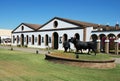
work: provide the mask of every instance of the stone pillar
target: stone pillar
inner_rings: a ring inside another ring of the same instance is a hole
[[[118,56],[119,52],[119,43],[118,42],[120,41],[116,40],[114,41],[115,43],[115,54],[117,54]]]
[[[84,25],[83,34],[83,41],[86,42],[86,37],[87,33],[86,28]]]
[[[109,54],[109,41],[108,36],[105,41],[105,53]]]
[[[97,52],[100,53],[100,40],[98,38],[97,43]]]

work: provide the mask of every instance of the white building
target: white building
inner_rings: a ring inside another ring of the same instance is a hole
[[[11,43],[11,34],[12,30],[2,29],[0,29],[0,44],[6,45],[10,45]]]
[[[39,48],[45,48],[49,46],[49,47],[54,49],[63,50],[63,46],[62,43],[66,40],[70,39],[72,37],[76,36],[77,38],[78,39],[82,41],[91,41],[94,37],[95,39],[94,35],[98,35],[96,36],[98,37],[99,32],[98,34],[98,32],[105,31],[108,29],[109,29],[113,28],[109,26],[96,24],[84,22],[73,20],[63,18],[55,17],[54,18],[50,20],[44,24],[42,25],[30,24],[26,23],[22,23],[16,28],[12,31],[12,44],[13,46],[17,46],[17,45],[30,47]],[[71,48],[74,49],[74,47],[71,43]],[[97,37],[96,39],[97,40],[98,38]]]

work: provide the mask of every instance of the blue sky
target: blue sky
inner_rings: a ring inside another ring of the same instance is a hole
[[[28,23],[43,24],[50,20],[52,18],[56,16],[59,17],[66,18],[70,19],[83,21],[95,23],[100,24],[105,24],[109,23],[109,25],[115,25],[117,21],[120,23],[120,0],[0,0],[0,29],[13,29],[17,27],[20,23],[24,22]]]

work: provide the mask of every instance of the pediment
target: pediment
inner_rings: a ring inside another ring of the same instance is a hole
[[[41,25],[34,24],[22,23],[11,32],[20,32],[33,31],[37,30],[40,26]]]
[[[75,25],[71,23],[60,20],[60,19],[55,18],[51,20],[43,25],[39,30],[43,30],[56,29],[64,29],[68,28],[79,27],[78,25]]]

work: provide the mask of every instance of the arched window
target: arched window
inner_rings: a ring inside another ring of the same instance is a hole
[[[21,28],[22,32],[24,30],[24,26],[22,26]]]
[[[54,24],[54,28],[56,28],[58,26],[58,22],[56,21],[54,21],[53,26]]]

